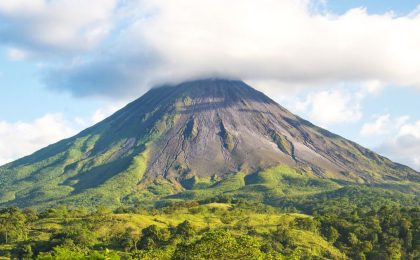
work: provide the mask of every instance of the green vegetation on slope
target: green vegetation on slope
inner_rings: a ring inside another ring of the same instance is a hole
[[[116,206],[121,205],[123,198],[129,194],[136,192],[136,184],[138,184],[142,178],[147,166],[148,155],[148,151],[146,150],[134,157],[129,167],[123,172],[110,178],[105,182],[96,187],[94,187],[87,189],[82,192],[68,198],[63,199],[59,204],[70,205],[82,205],[88,207],[93,207],[96,205],[112,205]]]
[[[335,190],[342,187],[331,180],[321,179],[313,177],[309,177],[306,173],[299,172],[285,165],[282,165],[261,171],[251,175],[247,175],[240,173],[232,174],[217,182],[211,185],[204,185],[204,187],[190,184],[191,190],[184,191],[168,197],[174,199],[190,199],[201,200],[223,194],[233,196],[240,198],[245,198],[262,202],[269,204],[273,203],[278,199],[309,195]],[[202,181],[196,176],[192,181],[195,183],[210,182],[208,179]]]
[[[210,79],[183,83],[176,87],[155,88],[106,119],[74,136],[47,147],[31,155],[0,167],[0,206],[36,207],[40,209],[60,205],[82,205],[90,208],[104,205],[115,208],[123,204],[162,205],[169,201],[191,199],[202,200],[223,194],[283,207],[290,201],[293,206],[305,207],[300,200],[337,196],[348,186],[352,189],[370,184],[377,194],[387,194],[386,189],[398,198],[399,192],[419,194],[419,174],[409,168],[392,162],[354,143],[315,126],[289,112],[264,95],[242,82],[234,80]],[[282,163],[290,166],[276,165]]]
[[[415,191],[417,187],[412,183],[392,182],[372,186],[358,185],[337,180],[319,178],[310,170],[297,170],[285,165],[280,165],[259,171],[249,175],[238,173],[228,175],[221,179],[217,176],[200,178],[193,175],[182,181],[178,186],[163,177],[158,177],[151,182],[145,183],[140,182],[147,167],[149,151],[144,145],[131,149],[130,156],[124,156],[116,160],[103,164],[103,160],[110,158],[125,145],[121,144],[118,147],[98,156],[93,160],[83,159],[84,154],[91,152],[93,142],[97,141],[99,137],[92,136],[88,138],[79,138],[65,154],[55,156],[45,162],[38,163],[44,165],[51,165],[44,168],[40,166],[36,175],[25,175],[29,171],[23,166],[19,166],[15,180],[3,180],[6,184],[2,190],[0,198],[4,205],[16,205],[22,208],[36,203],[36,207],[43,208],[59,205],[73,205],[91,207],[102,205],[114,208],[124,205],[164,205],[171,201],[194,200],[206,200],[222,195],[255,201],[282,208],[296,208],[304,212],[312,213],[314,206],[320,201],[332,204],[339,200],[343,207],[355,207],[361,202],[380,205],[384,201],[392,201],[406,205],[418,205],[419,201]],[[66,160],[72,163],[64,169],[60,166],[53,166],[57,161]],[[35,185],[31,185],[33,178],[39,178]],[[14,198],[25,199],[19,203],[14,202]],[[5,178],[11,174],[0,174],[0,178]],[[180,187],[187,188],[179,193]],[[7,171],[7,167],[0,170]],[[348,198],[342,202],[341,198]]]
[[[113,212],[103,207],[90,212],[82,208],[53,208],[37,213],[28,209],[21,211],[15,208],[0,209],[0,257],[11,257],[21,259],[258,259],[416,259],[420,256],[420,207],[402,207],[398,205],[383,205],[378,209],[363,207],[354,210],[346,209],[337,214],[333,206],[325,205],[323,212],[314,216],[295,213],[286,213],[266,205],[248,202],[244,200],[236,200],[229,203],[214,202],[208,203],[193,201],[171,203],[167,206],[159,209],[147,209],[136,207],[121,207]]]
[[[151,111],[149,107],[143,105],[142,112],[137,119],[142,123],[131,122],[123,127],[126,113],[135,113],[129,109],[137,104],[130,104],[126,110],[116,113],[113,120],[105,120],[73,137],[49,146],[29,156],[0,167],[0,204],[5,206],[34,207],[43,208],[60,205],[82,205],[88,207],[93,207],[101,205],[109,205],[116,208],[129,197],[135,195],[140,196],[144,191],[138,192],[138,185],[145,173],[149,157],[149,151],[147,146],[162,134],[164,130],[171,127],[177,115],[168,112],[168,108],[159,106]],[[117,134],[115,131],[115,127],[120,128]]]
[[[113,213],[101,207],[94,211],[78,208],[52,208],[36,214],[31,210],[20,211],[15,208],[4,209],[0,215],[0,254],[23,258],[54,259],[167,259],[314,259],[414,259],[420,256],[420,220],[419,201],[416,195],[403,193],[393,189],[360,185],[339,184],[333,181],[314,177],[311,172],[297,171],[282,164],[250,175],[239,173],[230,175],[220,180],[216,177],[199,179],[196,175],[183,184],[191,190],[174,194],[173,185],[165,179],[157,179],[146,188],[129,188],[131,183],[138,183],[146,166],[148,154],[147,149],[137,155],[123,175],[118,175],[96,188],[87,189],[72,202],[73,196],[62,202],[75,205],[78,201],[92,209],[91,199],[99,198],[101,202],[106,201],[113,207],[120,205]]]

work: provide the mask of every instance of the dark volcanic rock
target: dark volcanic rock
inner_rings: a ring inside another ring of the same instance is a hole
[[[260,169],[279,164],[285,164],[303,169],[311,169],[321,177],[343,179],[355,181],[375,182],[390,178],[404,179],[417,178],[417,174],[409,168],[397,167],[390,161],[354,143],[313,125],[291,113],[260,92],[240,81],[214,79],[189,82],[172,87],[165,87],[153,89],[146,95],[161,96],[177,102],[176,108],[170,112],[175,114],[174,124],[163,133],[152,145],[152,155],[145,177],[152,177],[160,175],[175,181],[182,179],[186,173],[202,177],[239,172],[251,173]]]

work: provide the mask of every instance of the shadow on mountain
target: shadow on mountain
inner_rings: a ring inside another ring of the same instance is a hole
[[[71,194],[77,194],[82,192],[86,189],[93,188],[101,185],[116,175],[126,170],[130,164],[131,158],[127,157],[126,158],[122,158],[93,168],[87,171],[81,172],[76,176],[70,178],[66,180],[67,181],[62,184],[71,186],[75,189]],[[72,185],[70,184],[76,181],[76,184]]]

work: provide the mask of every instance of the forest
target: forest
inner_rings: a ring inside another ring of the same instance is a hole
[[[333,199],[319,199],[317,203],[309,200],[289,202],[289,204],[275,207],[252,201],[223,195],[201,201],[193,200],[168,202],[160,207],[124,206],[112,210],[103,206],[91,209],[64,206],[36,211],[32,209],[19,209],[15,207],[8,207],[0,210],[0,259],[251,259],[420,259],[420,208],[416,206],[409,206],[387,199],[378,200],[374,195],[365,194],[366,199],[351,201],[347,198]]]

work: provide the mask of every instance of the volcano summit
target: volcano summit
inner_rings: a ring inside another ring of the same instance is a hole
[[[317,191],[336,189],[348,184],[369,185],[385,185],[420,182],[420,174],[410,168],[393,162],[357,144],[316,126],[298,117],[279,105],[262,93],[240,81],[214,79],[187,82],[174,86],[164,86],[155,88],[106,119],[74,136],[47,147],[31,155],[0,167],[0,205],[45,206],[59,204],[73,204],[91,206],[102,204],[115,206],[151,200],[174,198],[202,198],[205,190],[216,190],[223,193],[238,191],[242,194],[259,192],[261,185],[273,185],[288,182],[297,178],[313,184],[308,186],[308,192],[314,192],[314,186],[318,187]],[[261,182],[261,173],[272,170],[272,181]],[[218,189],[233,179],[238,183],[227,189]],[[286,173],[289,178],[278,179]]]

